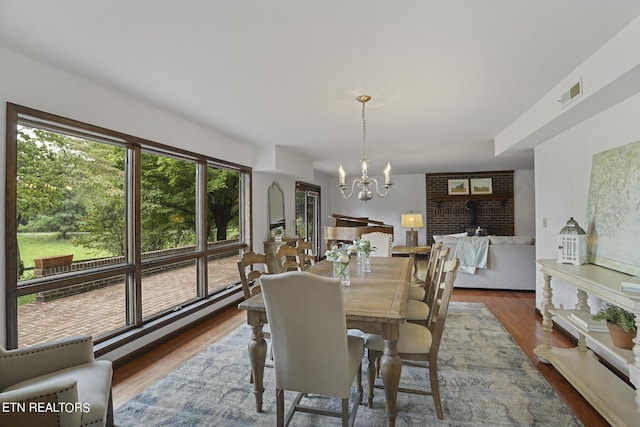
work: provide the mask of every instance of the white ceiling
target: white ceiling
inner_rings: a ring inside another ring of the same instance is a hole
[[[334,173],[341,158],[348,174],[356,174],[362,147],[361,106],[354,98],[363,92],[374,97],[367,105],[367,152],[372,173],[391,161],[394,173],[412,173],[533,168],[533,152],[516,152],[494,157],[493,138],[640,13],[640,0],[444,0],[325,0],[316,2],[289,0],[121,0],[99,1],[75,0],[0,0],[0,45],[42,61],[248,143],[260,146],[283,145],[314,161],[316,169]]]

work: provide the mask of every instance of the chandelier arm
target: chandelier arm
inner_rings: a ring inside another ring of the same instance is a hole
[[[380,188],[378,181],[374,178],[369,178],[369,180],[376,184],[375,185],[376,193],[381,197],[385,197],[389,194],[390,188],[393,183],[391,182],[385,183],[384,187],[386,191],[382,192],[378,189]]]
[[[361,187],[361,180],[359,179],[354,179],[353,183],[352,181],[351,192],[347,195],[346,196],[345,191],[346,185],[338,185],[341,191],[342,197],[345,199],[350,199],[353,195],[356,183],[357,184]]]

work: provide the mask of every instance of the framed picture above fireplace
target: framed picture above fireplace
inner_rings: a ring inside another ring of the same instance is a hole
[[[448,179],[448,195],[469,195],[469,179]]]
[[[482,195],[493,194],[492,183],[492,178],[471,178],[470,181],[470,188],[471,194],[476,195]]]

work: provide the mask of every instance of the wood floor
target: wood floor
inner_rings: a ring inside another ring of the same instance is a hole
[[[452,301],[467,302],[482,302],[489,308],[511,335],[547,380],[579,418],[586,427],[596,427],[609,425],[553,367],[539,363],[532,350],[541,343],[543,334],[539,316],[535,312],[535,295],[531,292],[519,292],[455,289]],[[120,366],[116,366],[113,381],[113,394],[115,409],[147,388],[192,357],[246,321],[246,313],[232,308],[221,315],[197,326],[141,356]],[[552,344],[559,347],[573,347],[572,342],[558,332],[554,332]]]

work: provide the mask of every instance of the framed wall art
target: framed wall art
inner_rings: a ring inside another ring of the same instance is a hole
[[[448,195],[469,195],[469,179],[448,179]]]
[[[596,154],[593,157],[587,207],[587,256],[588,262],[632,275],[640,276],[640,253],[638,242],[640,231],[640,141]]]
[[[470,180],[470,190],[471,194],[476,195],[484,195],[493,194],[492,185],[492,178],[475,178]]]

